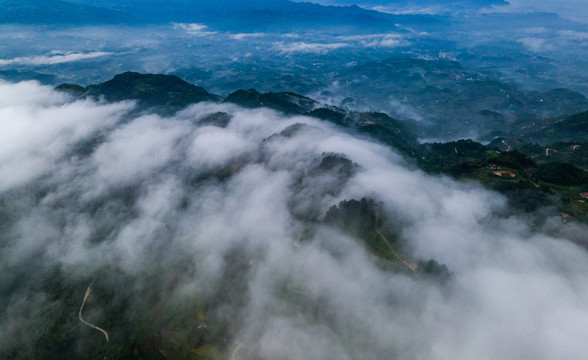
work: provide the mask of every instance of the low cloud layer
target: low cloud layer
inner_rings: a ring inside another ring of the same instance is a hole
[[[274,45],[279,52],[284,54],[293,53],[307,53],[324,54],[330,51],[350,46],[349,44],[341,42],[331,43],[311,43],[301,42],[285,43],[282,42],[274,44]]]
[[[366,8],[381,12],[399,15],[435,15],[440,13],[447,12],[447,9],[441,6],[419,6],[416,4],[411,6],[400,8],[397,6],[392,5],[378,6],[373,6],[369,5],[365,6]]]
[[[4,225],[0,230],[0,354],[21,354],[25,359],[56,343],[47,340],[47,334],[59,333],[74,356],[119,358],[126,342],[135,341],[136,352],[149,351],[149,343],[168,354],[202,350],[200,330],[225,358],[338,359],[503,359],[507,358],[584,359],[588,347],[588,253],[577,244],[587,240],[585,229],[553,219],[542,229],[534,229],[507,210],[505,199],[474,184],[459,183],[443,177],[431,177],[414,168],[387,147],[345,133],[323,121],[303,116],[288,117],[266,109],[246,109],[224,104],[199,103],[169,118],[133,112],[133,103],[108,104],[71,99],[35,83],[1,84],[0,89],[0,179],[0,217]],[[377,200],[407,264],[433,259],[447,266],[452,275],[442,279],[415,272],[399,261],[384,261],[371,254],[355,235],[322,223],[327,210],[341,201],[368,197]],[[87,318],[110,332],[111,343],[75,321],[77,308],[90,281],[96,289],[87,303]],[[206,323],[205,331],[197,327],[199,321]],[[352,171],[342,169],[352,162]]]
[[[53,65],[98,58],[113,55],[113,52],[107,52],[97,51],[99,52],[75,53],[62,53],[56,52],[50,55],[35,56],[27,57],[20,57],[9,59],[0,59],[0,66],[17,65],[30,65],[34,66]]]
[[[217,32],[208,30],[208,26],[203,24],[197,23],[176,23],[173,28],[179,29],[184,31],[189,35],[198,37],[205,36],[209,36],[217,34]]]
[[[0,140],[0,191],[8,190],[31,180],[53,169],[57,161],[78,141],[96,132],[99,128],[115,124],[130,106],[126,104],[101,105],[87,102],[69,102],[67,96],[55,92],[49,87],[40,87],[36,82],[25,82],[14,85],[0,82]]]
[[[526,37],[518,40],[516,41],[518,42],[524,46],[524,47],[533,52],[541,52],[553,50],[553,46],[549,44],[546,40],[539,38],[530,37]]]
[[[251,38],[257,38],[266,36],[266,34],[264,33],[238,33],[234,34],[230,34],[229,37],[234,40],[241,40]]]
[[[335,37],[335,40],[342,41],[350,41],[355,42],[364,47],[378,47],[391,48],[403,46],[408,46],[412,44],[405,39],[403,35],[399,34],[395,34],[381,34],[359,35],[343,36]]]

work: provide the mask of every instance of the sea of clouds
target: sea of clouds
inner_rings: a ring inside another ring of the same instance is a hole
[[[171,328],[199,322],[195,303],[207,311],[207,328],[224,357],[234,359],[517,359],[584,359],[588,348],[588,261],[586,228],[551,218],[542,228],[532,228],[523,218],[508,212],[506,199],[477,185],[424,174],[388,147],[352,135],[324,121],[304,116],[289,116],[267,109],[244,109],[230,104],[198,103],[168,118],[139,110],[132,101],[112,104],[89,99],[77,100],[34,82],[0,83],[0,350],[34,354],[49,320],[70,305],[47,288],[55,271],[70,290],[73,304],[81,303],[87,285],[94,280],[97,291],[88,301],[86,318],[110,332],[111,343],[104,343],[99,333],[77,322],[77,307],[71,308],[71,348],[76,357],[83,358],[100,346],[110,359],[120,356],[112,343],[124,343],[131,327]],[[447,266],[452,275],[444,281],[377,258],[357,239],[321,222],[329,208],[343,200],[368,197],[382,202],[388,220],[395,222],[403,258],[411,264],[432,259]],[[329,154],[358,164],[350,175],[335,167],[319,172],[318,165]],[[107,321],[111,304],[124,303],[120,322]],[[150,322],[139,324],[143,311]],[[184,347],[196,346],[186,339]]]

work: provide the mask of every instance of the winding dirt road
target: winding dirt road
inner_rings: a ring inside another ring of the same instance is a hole
[[[93,280],[92,282],[88,287],[86,291],[84,296],[83,301],[79,310],[78,316],[80,321],[84,324],[97,330],[103,333],[105,337],[107,342],[109,342],[109,336],[107,332],[103,329],[96,326],[86,321],[82,318],[82,314],[83,308],[87,299],[91,293],[91,288],[94,282]]]

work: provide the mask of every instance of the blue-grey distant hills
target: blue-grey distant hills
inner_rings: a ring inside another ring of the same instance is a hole
[[[0,23],[42,24],[107,24],[118,23],[135,24],[181,22],[204,22],[219,29],[233,29],[237,26],[241,31],[256,30],[286,30],[290,28],[305,29],[318,29],[332,26],[361,28],[365,30],[382,30],[393,29],[397,23],[410,24],[425,24],[438,23],[440,19],[429,15],[397,15],[387,14],[354,6],[327,6],[311,3],[302,3],[284,0],[267,0],[236,1],[222,0],[213,1],[191,0],[172,0],[168,1],[152,0],[139,1],[133,0],[123,2],[107,0],[0,0]]]
[[[64,1],[56,0],[0,0],[0,23],[37,24],[103,24],[126,23],[134,23],[140,21],[139,18],[130,13],[94,6],[81,4],[76,4]]]
[[[505,6],[510,4],[505,0],[454,0],[450,1],[444,0],[313,0],[322,4],[345,6],[359,5],[366,9],[373,9],[394,14],[444,14],[452,16],[469,13],[475,13],[481,9],[490,8],[496,6]]]
[[[333,0],[327,2],[331,4],[344,5],[349,5],[360,4],[365,7],[374,6],[380,6],[392,8],[395,7],[409,7],[414,8],[421,7],[421,8],[433,6],[452,7],[458,7],[479,8],[497,5],[507,5],[510,3],[505,0],[455,0],[451,1],[441,0]]]

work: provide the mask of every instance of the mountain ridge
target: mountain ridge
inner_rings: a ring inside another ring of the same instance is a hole
[[[56,0],[46,0],[41,2],[34,0],[0,0],[0,23],[37,24],[47,24],[52,25],[57,23],[66,24],[122,24],[135,22],[136,20],[132,14],[106,8],[80,4],[74,4],[68,1]]]
[[[383,113],[373,112],[349,112],[333,106],[327,106],[307,97],[291,92],[261,93],[253,89],[245,90],[238,90],[230,94],[225,98],[210,93],[203,88],[189,83],[174,75],[152,74],[142,74],[135,72],[127,72],[117,75],[112,79],[105,82],[84,87],[76,84],[62,84],[56,87],[57,90],[69,93],[76,97],[102,97],[108,101],[118,101],[133,100],[137,101],[141,108],[150,108],[162,115],[170,115],[192,104],[207,101],[212,101],[232,103],[247,108],[267,107],[291,115],[302,115],[315,117],[338,125],[358,134],[373,138],[383,143],[394,147],[407,156],[414,156],[417,143],[416,135],[403,123]]]
[[[62,0],[50,0],[40,3],[35,0],[1,0],[0,5],[0,23],[57,24],[151,24],[177,22],[202,22],[219,29],[233,29],[238,26],[242,31],[288,29],[298,28],[313,29],[331,26],[355,26],[375,30],[388,30],[397,29],[397,23],[413,24],[418,23],[438,23],[440,18],[429,15],[397,15],[384,13],[355,6],[328,6],[307,2],[300,3],[286,0],[258,1],[242,3],[224,0],[212,2],[202,1],[191,2],[176,0],[164,3],[160,1],[130,1],[123,3],[110,1]]]

